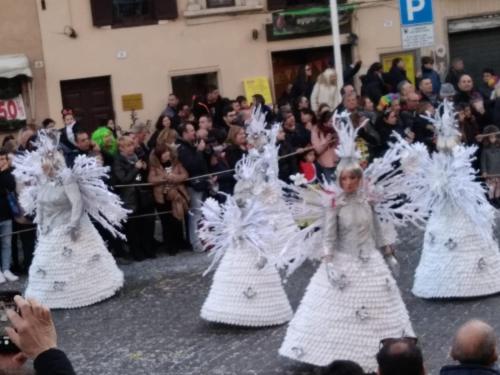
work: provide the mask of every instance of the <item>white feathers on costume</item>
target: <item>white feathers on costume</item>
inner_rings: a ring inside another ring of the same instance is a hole
[[[200,314],[202,318],[208,321],[251,327],[276,325],[285,323],[291,319],[293,312],[283,287],[279,272],[275,266],[277,256],[289,234],[296,230],[296,226],[281,196],[282,192],[278,176],[278,148],[275,143],[278,127],[274,126],[267,130],[262,118],[254,119],[251,131],[257,137],[251,137],[254,148],[237,163],[235,170],[236,183],[233,197],[227,196],[225,203],[221,205],[214,200],[209,198],[202,206],[202,218],[198,236],[213,257],[212,263],[205,274],[217,266],[210,291],[204,303]]]
[[[307,259],[312,260],[319,260],[323,254],[321,244],[322,237],[320,231],[322,227],[325,210],[331,208],[335,203],[335,199],[342,191],[333,183],[329,184],[325,182],[322,186],[306,185],[287,185],[285,199],[294,219],[300,226],[304,226],[301,230],[297,231],[287,238],[286,245],[281,253],[277,264],[278,268],[286,269],[286,275],[289,276],[299,268]],[[295,180],[300,181],[300,177],[296,176]]]
[[[404,173],[403,167],[400,161],[405,154],[409,144],[396,133],[392,134],[399,142],[392,143],[383,157],[375,159],[364,172],[363,190],[365,195],[374,208],[374,210],[382,223],[391,223],[397,226],[405,226],[410,223],[418,227],[422,228],[428,211],[422,210],[420,205],[412,201],[408,196],[408,191],[419,189],[421,185],[418,180]]]
[[[454,110],[453,106],[453,102],[445,99],[436,111],[434,117],[428,116],[421,116],[429,121],[435,126],[437,135],[437,141],[436,145],[438,150],[450,150],[459,143],[461,135],[458,122],[457,114]]]
[[[490,236],[494,223],[495,210],[487,200],[485,191],[481,184],[476,180],[476,172],[471,164],[475,157],[477,146],[455,146],[450,153],[439,152],[429,155],[427,149],[424,145],[417,143],[406,147],[405,154],[402,161],[406,176],[413,188],[407,191],[414,205],[418,207],[423,213],[438,212],[450,204],[462,210],[485,236]]]
[[[201,226],[198,233],[201,241],[210,249],[209,253],[213,258],[212,262],[209,268],[205,271],[204,276],[208,273],[217,265],[224,255],[227,249],[237,246],[238,243],[244,242],[253,249],[255,250],[256,260],[261,256],[270,256],[266,252],[266,247],[275,235],[269,220],[269,209],[256,200],[247,201],[244,207],[240,207],[232,196],[227,196],[225,204],[221,204],[212,198],[208,198],[203,204],[201,208],[202,215]]]
[[[250,123],[246,126],[245,130],[247,135],[247,143],[251,145],[257,149],[259,149],[268,142],[268,134],[269,130],[267,129],[266,116],[262,111],[260,106],[258,106],[253,109],[252,116]]]
[[[339,141],[336,152],[340,159],[340,163],[344,164],[344,165],[356,163],[361,159],[361,153],[357,148],[356,139],[359,131],[364,125],[364,123],[356,128],[353,126],[349,112],[345,111],[339,114],[334,113],[333,118],[333,126],[337,134]]]
[[[59,164],[58,178],[63,182],[69,179],[74,179],[79,187],[83,204],[84,212],[88,214],[115,236],[124,237],[119,231],[121,224],[127,217],[128,211],[122,207],[121,201],[117,195],[109,191],[103,179],[108,176],[109,168],[98,164],[97,159],[81,155],[76,158],[72,169],[65,167],[63,158],[57,147],[58,138],[54,134],[39,130],[34,151],[28,151],[14,157],[14,174],[17,180],[22,186],[19,201],[26,214],[34,216],[37,223],[37,199],[40,186],[48,180],[42,169],[42,160],[52,159]]]
[[[73,168],[71,170],[72,174],[79,186],[84,209],[84,211],[116,237],[125,238],[125,236],[116,228],[120,228],[122,222],[126,220],[129,211],[122,207],[121,199],[115,194],[110,191],[103,180],[108,177],[109,167],[100,166],[96,158],[79,155],[75,160]]]
[[[397,137],[398,142],[391,145],[383,157],[374,160],[372,164],[364,171],[361,191],[373,208],[382,224],[386,226],[388,231],[393,226],[403,226],[409,223],[419,227],[424,223],[428,211],[422,209],[421,205],[408,199],[408,189],[418,190],[421,186],[418,180],[403,173],[403,168],[399,162],[403,156],[407,155],[408,145],[401,137]],[[290,207],[295,220],[306,227],[291,236],[282,252],[279,267],[287,269],[287,275],[293,273],[306,259],[317,260],[323,255],[320,246],[324,212],[329,208],[336,205],[336,201],[343,191],[336,183],[324,183],[319,187],[309,185],[303,186],[287,186],[286,190],[291,192],[284,197]],[[357,130],[353,129],[352,122],[345,116],[336,116],[335,127],[339,137],[338,154],[348,161],[343,164],[344,168],[359,167],[357,161],[360,155],[356,147]],[[392,229],[395,242],[398,234]],[[300,177],[294,176],[295,180],[300,181]]]

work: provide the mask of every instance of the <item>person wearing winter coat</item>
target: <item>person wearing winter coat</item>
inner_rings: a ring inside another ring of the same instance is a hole
[[[409,81],[406,73],[404,59],[397,57],[392,60],[391,68],[388,74],[388,82],[391,86],[391,92],[396,93],[399,83],[403,81]]]
[[[130,210],[132,215],[143,214],[143,206],[140,191],[136,184],[146,182],[142,177],[147,170],[147,163],[140,159],[135,152],[136,144],[132,137],[128,136],[123,136],[118,139],[119,149],[119,153],[115,159],[112,170],[114,183],[118,185],[132,185],[125,187],[117,188],[117,192],[122,200],[124,207]],[[152,235],[150,235],[150,220],[140,219],[129,219],[125,225],[125,232],[132,257],[138,261],[154,257],[153,240]]]
[[[179,161],[177,155],[176,148],[163,143],[158,143],[151,154],[150,159],[150,168],[148,178],[148,182],[153,183],[153,191],[156,209],[159,214],[162,227],[164,245],[166,245],[168,255],[174,255],[187,245],[183,235],[183,221],[189,206],[189,194],[183,182],[188,178],[188,173]]]
[[[371,65],[368,70],[365,76],[361,77],[362,84],[361,95],[369,98],[374,103],[378,103],[381,97],[388,93],[386,82],[384,80],[383,67],[381,63],[377,62]]]
[[[433,69],[434,61],[433,57],[428,56],[424,56],[421,60],[422,70],[421,77],[419,78],[424,79],[429,78],[432,82],[432,86],[433,90],[432,92],[435,96],[439,96],[441,85],[441,80],[439,74]]]
[[[319,75],[313,89],[310,100],[311,104],[311,108],[314,112],[318,111],[320,104],[328,104],[330,108],[335,108],[339,105],[341,101],[340,88],[337,84],[337,74],[335,70],[328,67],[324,72]]]

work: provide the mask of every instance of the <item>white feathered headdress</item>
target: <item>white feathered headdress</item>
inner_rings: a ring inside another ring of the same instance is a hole
[[[362,156],[357,147],[356,140],[359,130],[364,126],[363,122],[359,127],[355,128],[352,123],[349,112],[345,111],[340,114],[334,113],[333,118],[333,126],[337,134],[339,140],[336,152],[340,159],[337,169],[339,171],[345,170],[347,168],[360,168],[359,161]]]
[[[459,130],[457,112],[454,110],[453,103],[445,99],[443,103],[438,108],[434,117],[426,116],[421,116],[428,120],[436,127],[437,133],[437,141],[436,146],[439,151],[451,151],[460,141],[461,134]]]
[[[247,142],[251,145],[258,149],[259,149],[268,142],[268,131],[266,128],[266,117],[265,113],[261,110],[261,106],[258,106],[253,109],[252,113],[252,117],[250,122],[246,128],[247,138]]]

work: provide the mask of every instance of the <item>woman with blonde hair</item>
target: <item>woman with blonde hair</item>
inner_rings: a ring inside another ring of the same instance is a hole
[[[310,102],[311,108],[314,112],[318,111],[320,104],[324,103],[328,104],[330,108],[336,108],[341,102],[341,98],[340,89],[337,83],[337,73],[334,69],[328,68],[322,73],[318,76],[317,81],[315,85],[311,94]]]
[[[188,178],[188,173],[179,161],[177,157],[176,148],[168,145],[159,139],[150,157],[150,169],[148,177],[148,181],[153,184],[153,191],[156,208],[160,218],[162,226],[164,244],[166,244],[168,255],[174,255],[187,243],[183,237],[183,228],[182,223],[189,206],[189,194],[183,182]]]

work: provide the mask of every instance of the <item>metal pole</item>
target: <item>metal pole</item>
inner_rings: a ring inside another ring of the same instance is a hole
[[[333,42],[334,57],[335,65],[335,69],[337,73],[337,87],[343,87],[343,68],[341,52],[340,34],[338,18],[338,13],[337,0],[330,0],[331,23]]]

